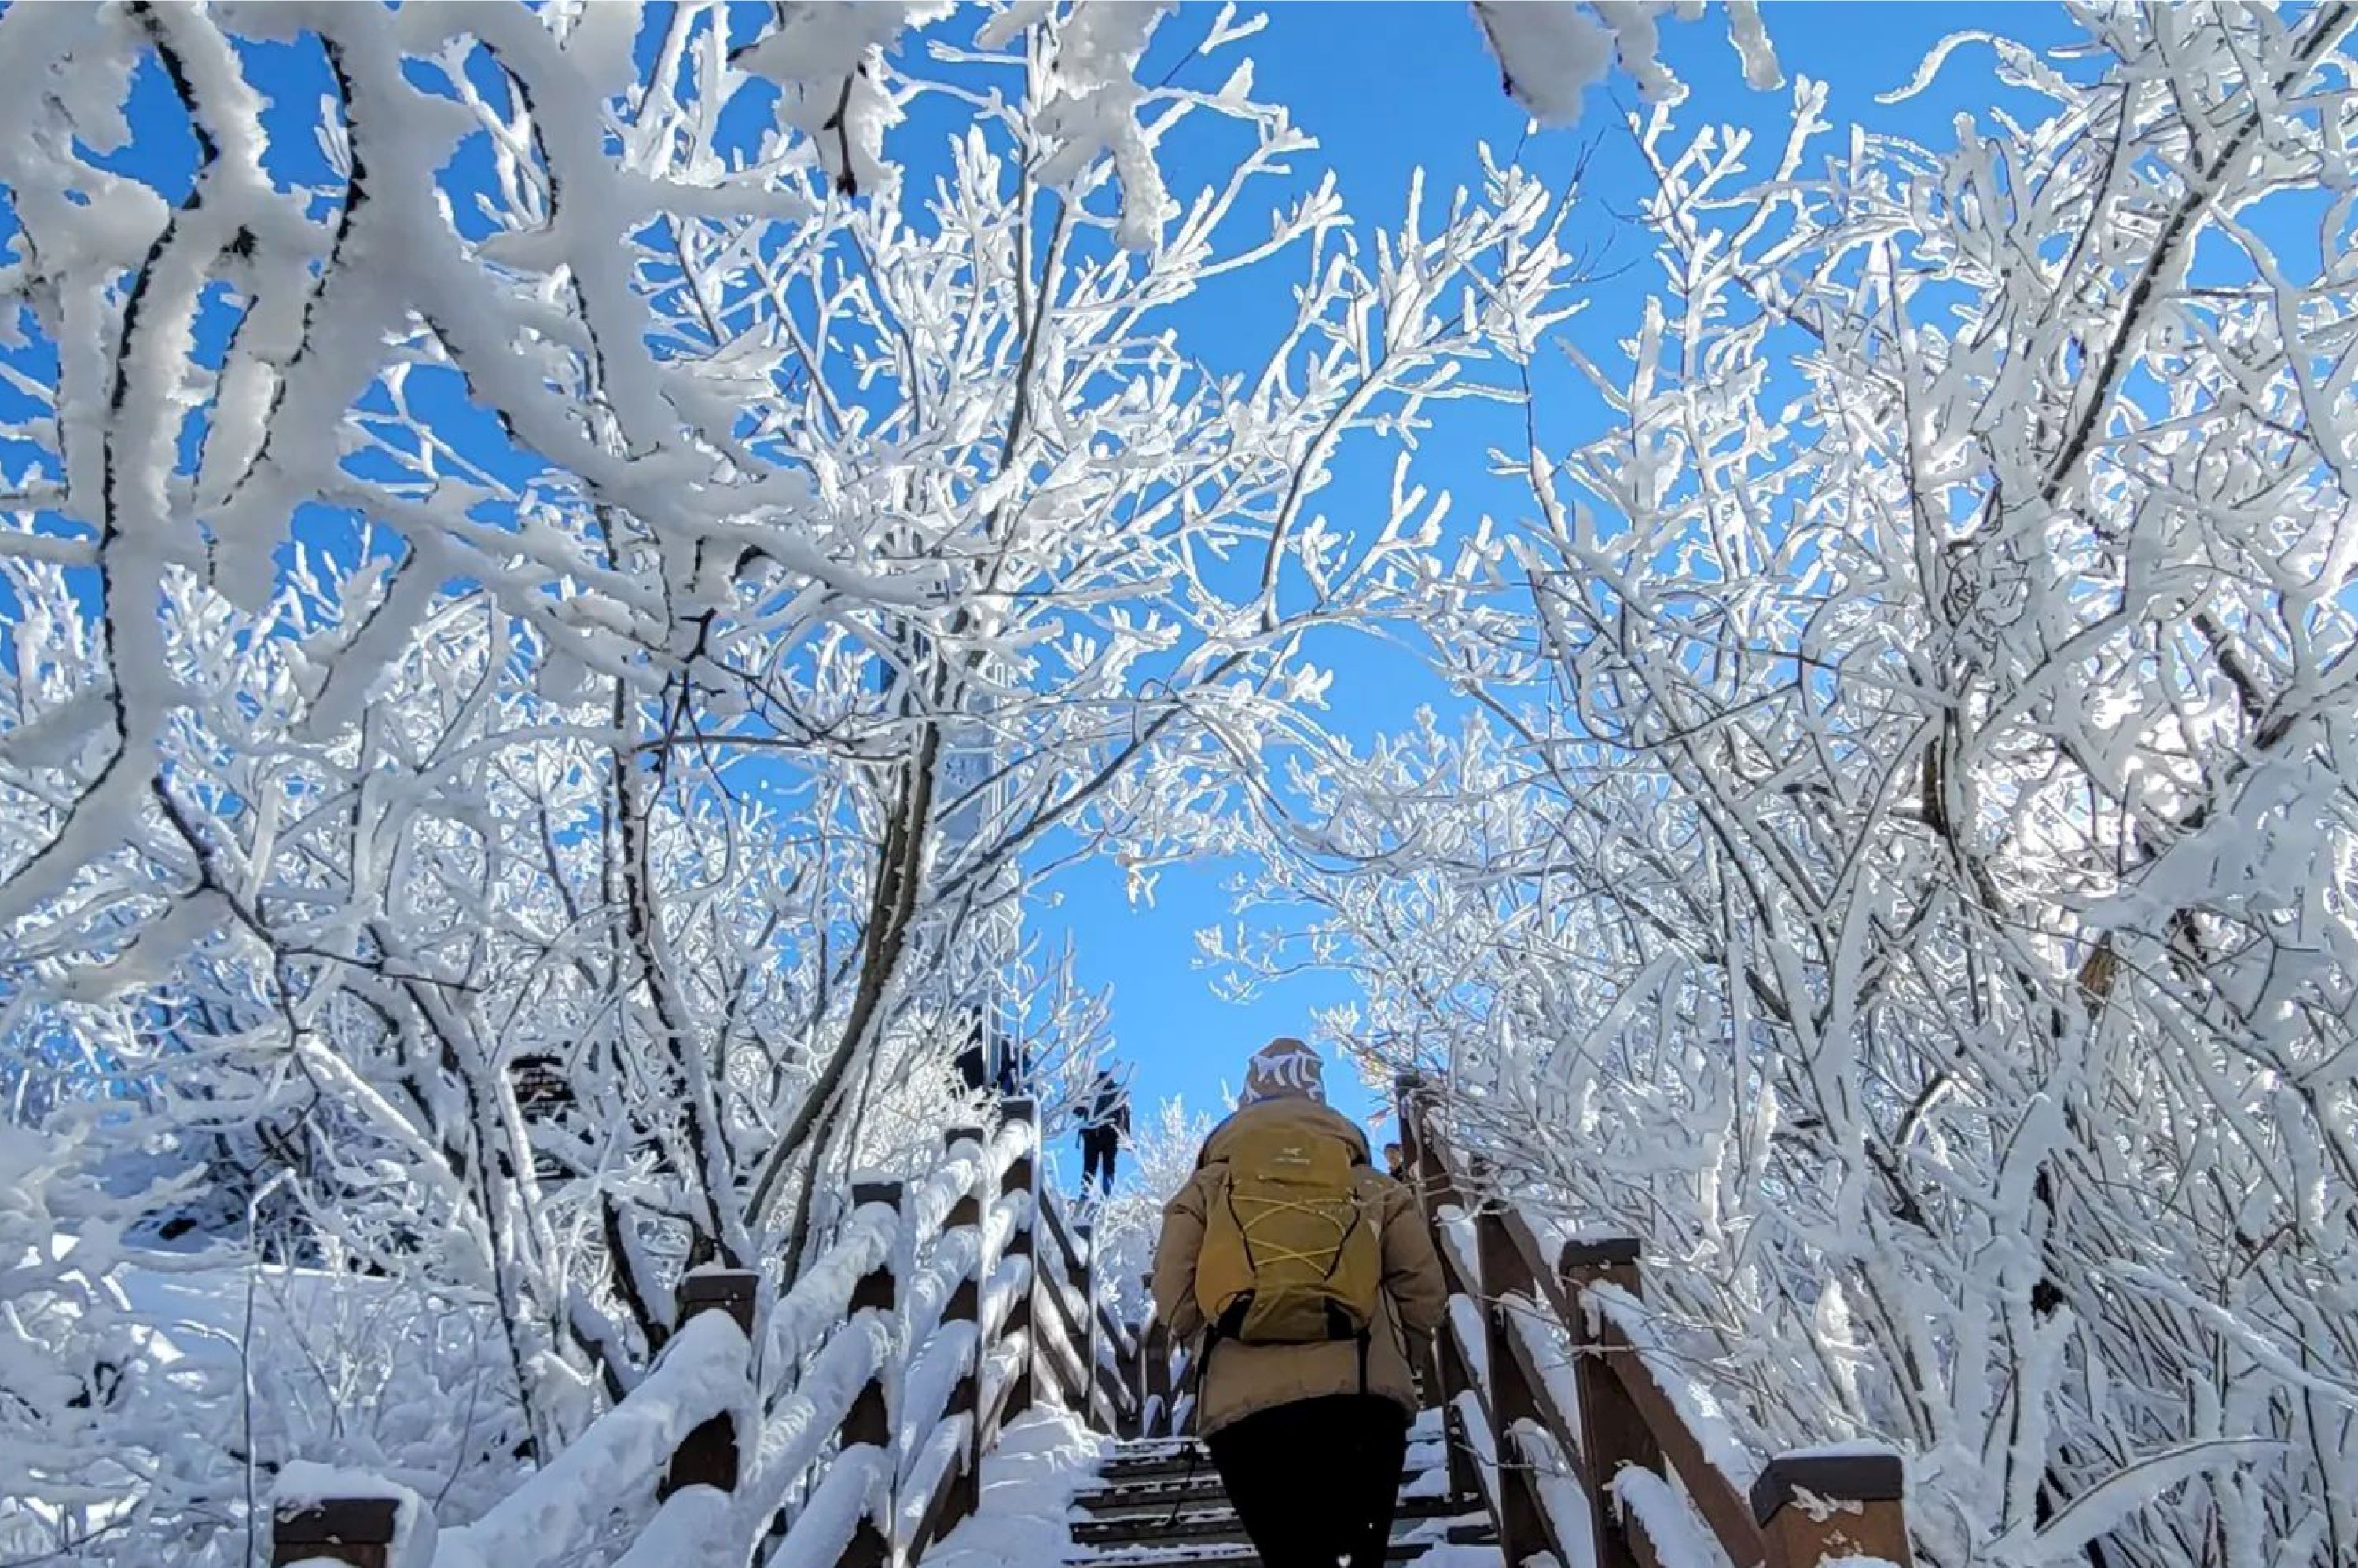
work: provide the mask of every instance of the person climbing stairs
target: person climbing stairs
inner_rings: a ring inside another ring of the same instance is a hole
[[[1250,1568],[1259,1563],[1207,1454],[1192,1440],[1163,1438],[1121,1443],[1074,1499],[1068,1563],[1076,1568]],[[1390,1554],[1392,1563],[1420,1563],[1433,1568],[1494,1568],[1501,1562],[1487,1514],[1476,1500],[1449,1496],[1445,1449],[1438,1411],[1421,1415],[1411,1430]]]

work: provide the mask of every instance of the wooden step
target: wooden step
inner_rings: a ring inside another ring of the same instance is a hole
[[[1170,1505],[1133,1514],[1077,1519],[1071,1526],[1072,1540],[1078,1545],[1109,1546],[1165,1542],[1173,1545],[1195,1541],[1241,1541],[1246,1538],[1235,1514],[1223,1498],[1214,1498],[1215,1506],[1182,1507],[1174,1517]],[[1461,1518],[1467,1510],[1462,1500],[1441,1498],[1403,1498],[1396,1515],[1396,1531],[1411,1530],[1431,1519]]]
[[[1125,1444],[1099,1467],[1100,1479],[1108,1483],[1159,1480],[1186,1475],[1191,1464],[1198,1473],[1210,1474],[1214,1469],[1208,1451],[1191,1440],[1180,1439]],[[1437,1441],[1416,1441],[1408,1445],[1402,1474],[1409,1476],[1446,1464],[1446,1444]]]
[[[1074,1555],[1065,1560],[1069,1568],[1260,1568],[1260,1559],[1249,1544],[1187,1543],[1145,1548],[1128,1548]],[[1395,1538],[1386,1556],[1390,1563],[1412,1563],[1437,1543],[1422,1537],[1405,1540]]]
[[[1123,1481],[1082,1491],[1075,1497],[1076,1505],[1088,1513],[1104,1516],[1131,1512],[1226,1504],[1225,1489],[1217,1474],[1206,1464],[1192,1477],[1180,1473],[1167,1478]],[[1446,1493],[1431,1489],[1439,1472],[1411,1470],[1403,1473],[1402,1487],[1416,1487],[1416,1495],[1403,1497],[1403,1505],[1410,1502],[1439,1502]]]

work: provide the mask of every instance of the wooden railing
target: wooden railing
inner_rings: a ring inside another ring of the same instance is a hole
[[[1039,1177],[1037,1111],[1030,1100],[1011,1099],[996,1137],[972,1127],[946,1134],[946,1161],[921,1183],[860,1182],[833,1241],[763,1316],[759,1311],[762,1280],[753,1271],[698,1271],[681,1281],[676,1331],[645,1379],[525,1484],[471,1524],[438,1532],[426,1503],[396,1487],[354,1487],[349,1476],[294,1465],[282,1476],[274,1509],[274,1564],[321,1561],[373,1567],[428,1559],[436,1568],[468,1568],[557,1559],[607,1535],[615,1517],[652,1493],[657,1505],[614,1563],[620,1568],[712,1562],[732,1522],[771,1521],[755,1558],[874,1568],[913,1562],[978,1506],[980,1461],[1005,1425],[1046,1397],[1109,1433],[1135,1427],[1135,1401],[1112,1368],[1137,1358],[1137,1346],[1097,1303],[1085,1227],[1071,1226]]]
[[[1448,1281],[1452,1305],[1431,1374],[1457,1435],[1453,1477],[1473,1482],[1494,1520],[1509,1565],[1546,1551],[1563,1563],[1592,1559],[1601,1568],[1683,1568],[1699,1554],[1693,1539],[1698,1516],[1733,1568],[1807,1568],[1853,1556],[1910,1563],[1899,1456],[1864,1446],[1779,1456],[1760,1466],[1747,1488],[1736,1476],[1749,1465],[1731,1434],[1705,1414],[1656,1341],[1644,1306],[1639,1241],[1627,1238],[1568,1241],[1551,1258],[1524,1215],[1489,1196],[1488,1172],[1458,1158],[1444,1140],[1422,1081],[1410,1076],[1399,1086],[1404,1160],[1419,1189]]]
[[[1697,1568],[1714,1560],[1707,1536],[1732,1568],[1813,1568],[1854,1558],[1912,1563],[1903,1501],[1903,1465],[1898,1454],[1868,1444],[1785,1454],[1756,1466],[1659,1345],[1645,1306],[1639,1242],[1628,1237],[1567,1241],[1552,1255],[1526,1217],[1495,1198],[1488,1172],[1448,1147],[1423,1082],[1411,1076],[1399,1084],[1403,1157],[1441,1259],[1450,1297],[1447,1319],[1418,1370],[1428,1403],[1444,1409],[1452,1492],[1488,1511],[1509,1568],[1547,1553],[1557,1563],[1614,1568]],[[1142,1433],[1158,1436],[1187,1430],[1184,1347],[1149,1319],[1129,1368]]]

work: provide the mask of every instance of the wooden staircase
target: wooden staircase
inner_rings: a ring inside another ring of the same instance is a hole
[[[1076,1495],[1071,1533],[1074,1551],[1065,1561],[1075,1568],[1254,1568],[1258,1560],[1228,1499],[1207,1454],[1190,1438],[1154,1438],[1124,1443],[1100,1467],[1096,1484]],[[1486,1548],[1487,1561],[1496,1563],[1495,1534],[1480,1501],[1449,1494],[1447,1457],[1438,1411],[1428,1411],[1412,1430],[1390,1556],[1392,1563],[1415,1563],[1441,1545]],[[1453,1568],[1468,1568],[1466,1555],[1453,1552]]]
[[[1398,1121],[1407,1170],[1442,1266],[1451,1310],[1417,1372],[1425,1398],[1395,1538],[1395,1559],[1446,1558],[1446,1568],[1549,1563],[1560,1568],[1832,1568],[1840,1563],[1911,1564],[1903,1457],[1880,1443],[1855,1441],[1775,1454],[1751,1454],[1704,1413],[1712,1409],[1647,1303],[1641,1246],[1634,1236],[1555,1235],[1504,1198],[1498,1173],[1452,1146],[1439,1097],[1421,1077],[1399,1080]],[[1207,1465],[1186,1473],[1192,1400],[1184,1396],[1187,1349],[1152,1320],[1124,1337],[1122,1376],[1137,1441],[1102,1465],[1098,1486],[1077,1501],[1071,1563],[1095,1568],[1173,1568],[1255,1562]]]

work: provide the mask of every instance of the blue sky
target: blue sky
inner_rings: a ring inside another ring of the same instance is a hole
[[[1251,42],[1258,96],[1285,103],[1322,148],[1295,161],[1300,184],[1330,167],[1362,225],[1397,222],[1413,170],[1423,168],[1433,204],[1456,185],[1478,183],[1483,143],[1562,184],[1584,155],[1590,161],[1573,231],[1597,263],[1590,306],[1565,334],[1608,363],[1654,282],[1645,239],[1629,217],[1650,187],[1623,120],[1635,96],[1626,79],[1592,91],[1586,120],[1573,129],[1528,132],[1466,6],[1452,0],[1296,2],[1271,6],[1267,29]],[[1040,895],[1031,924],[1053,942],[1071,933],[1085,979],[1112,988],[1116,1034],[1143,1105],[1174,1094],[1211,1109],[1250,1051],[1274,1033],[1309,1032],[1309,1010],[1352,995],[1347,977],[1310,975],[1278,985],[1246,1005],[1221,1000],[1195,959],[1197,929],[1233,918],[1223,885],[1233,868],[1206,863],[1164,870],[1152,908],[1130,903],[1120,868],[1108,864],[1068,871]],[[1829,117],[1950,145],[1960,112],[1987,124],[1988,51],[1968,49],[1929,91],[1903,105],[1877,104],[1875,96],[1907,82],[1926,49],[1948,31],[1997,23],[2015,37],[2050,42],[2071,30],[2060,6],[1952,5],[1795,0],[1765,7],[1784,70],[1830,82]],[[1753,127],[1768,157],[1782,138],[1790,93],[1744,88],[1721,17],[1666,27],[1669,59],[1693,92],[1678,115],[1684,129],[1718,119]],[[1336,636],[1313,649],[1336,673],[1328,720],[1357,740],[1410,723],[1415,704],[1441,697],[1408,656]],[[1443,430],[1424,443],[1417,480],[1453,492],[1461,526],[1491,511],[1511,518],[1519,500],[1485,471],[1485,448],[1520,439],[1520,415],[1475,403],[1442,407]],[[1211,362],[1256,350],[1288,304],[1292,275],[1282,267],[1227,279],[1191,306],[1190,349]],[[273,158],[292,160],[280,175],[324,179],[326,160],[309,132],[324,81],[314,50],[263,45]],[[194,146],[160,73],[143,71],[131,111],[137,134],[117,162],[177,189],[194,160]],[[1562,449],[1596,433],[1604,411],[1552,354],[1541,369],[1542,439]],[[1318,506],[1339,523],[1365,516],[1389,490],[1391,453],[1371,442],[1346,453]],[[936,157],[946,120],[929,103],[894,134],[893,152],[915,169]],[[1168,182],[1184,203],[1213,173],[1201,146],[1184,135],[1166,149]],[[1200,16],[1169,24],[1141,75],[1157,81],[1201,31]],[[1233,54],[1184,67],[1183,84],[1215,88],[1233,66]],[[1339,1103],[1364,1114],[1369,1103],[1336,1072]],[[314,544],[336,532],[315,518]]]
[[[1352,211],[1368,223],[1397,221],[1413,168],[1423,167],[1431,191],[1478,182],[1483,143],[1561,182],[1585,153],[1589,162],[1574,232],[1598,258],[1600,278],[1566,335],[1607,362],[1655,282],[1646,240],[1630,217],[1650,186],[1624,120],[1637,100],[1626,79],[1592,90],[1582,124],[1527,134],[1463,5],[1343,1],[1272,5],[1267,29],[1252,41],[1258,96],[1285,103],[1322,147],[1315,158],[1333,168]],[[1200,863],[1164,871],[1152,908],[1130,904],[1118,867],[1080,867],[1058,879],[1031,915],[1035,931],[1073,934],[1082,976],[1113,989],[1114,1027],[1142,1106],[1173,1095],[1212,1111],[1251,1051],[1275,1033],[1308,1033],[1310,1010],[1356,994],[1347,976],[1291,978],[1244,1004],[1220,999],[1195,960],[1195,931],[1235,919],[1224,884],[1231,868]],[[2052,42],[2073,31],[2060,6],[1771,0],[1763,12],[1789,81],[1801,74],[1829,83],[1828,119],[1952,146],[1960,113],[1990,129],[1988,50],[1963,50],[1924,93],[1897,105],[1875,98],[1908,83],[1929,48],[1950,32],[1995,26],[2026,41]],[[1666,27],[1667,59],[1693,91],[1676,116],[1682,129],[1726,121],[1757,131],[1756,165],[1783,143],[1790,89],[1758,93],[1744,87],[1721,17]],[[1317,652],[1337,670],[1328,720],[1357,738],[1406,726],[1417,703],[1438,696],[1401,655],[1332,641]],[[1418,478],[1455,495],[1457,522],[1515,514],[1516,497],[1485,471],[1486,446],[1516,438],[1498,411],[1461,403],[1441,415],[1449,427],[1424,446]],[[1560,369],[1542,384],[1541,439],[1564,448],[1595,433],[1603,410]],[[1338,520],[1389,484],[1390,455],[1368,449],[1340,466],[1321,506]],[[1329,1071],[1337,1103],[1363,1117],[1372,1103],[1343,1072]],[[1167,174],[1183,203],[1203,179],[1176,157]],[[1282,276],[1264,280],[1282,307]],[[1283,911],[1254,916],[1282,925]]]

